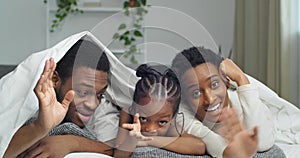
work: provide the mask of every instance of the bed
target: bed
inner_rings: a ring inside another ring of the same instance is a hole
[[[300,156],[300,110],[294,105],[281,98],[274,92],[263,84],[250,76],[248,76],[251,82],[258,86],[259,92],[261,99],[269,108],[272,114],[272,119],[275,125],[276,131],[276,145],[280,147],[284,152],[288,158],[294,158]],[[75,157],[91,157],[89,158],[98,157],[102,157],[106,158],[107,156],[101,154],[89,153],[73,153],[66,156],[68,158]],[[3,64],[0,68],[0,77],[15,69],[15,65],[8,66]],[[14,72],[21,71],[25,67],[18,67]],[[36,107],[28,110],[24,112],[29,112],[32,110],[36,110]],[[7,129],[1,128],[1,132],[5,133]],[[3,112],[0,111],[0,116],[4,118]],[[23,117],[18,116],[17,121]],[[6,138],[2,135],[1,139]],[[0,96],[2,99],[6,96]],[[140,151],[143,149],[136,149]],[[88,33],[84,32],[83,35]],[[58,48],[54,48],[55,51]],[[42,72],[41,68],[39,71]],[[16,126],[10,127],[15,128]],[[38,71],[34,73],[39,73]],[[4,80],[0,80],[0,82]],[[0,87],[2,89],[3,89],[3,87]]]

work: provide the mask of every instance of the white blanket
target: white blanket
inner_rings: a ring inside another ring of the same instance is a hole
[[[251,83],[255,83],[258,88],[260,97],[263,102],[267,105],[270,110],[272,114],[272,119],[274,123],[276,132],[275,144],[282,148],[288,158],[294,158],[300,156],[300,110],[296,106],[281,98],[273,91],[269,88],[257,80],[250,76],[248,76]]]

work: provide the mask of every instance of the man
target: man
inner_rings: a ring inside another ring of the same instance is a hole
[[[43,72],[34,89],[34,91],[39,101],[39,107],[38,118],[28,125],[22,126],[14,135],[3,157],[15,157],[19,155],[21,157],[25,156],[34,157],[38,156],[45,157],[62,157],[72,152],[97,152],[112,155],[112,149],[111,145],[79,136],[71,135],[47,136],[50,130],[54,128],[61,123],[67,122],[71,122],[83,129],[86,123],[88,123],[93,114],[100,103],[108,84],[107,77],[110,65],[107,56],[99,46],[87,40],[78,40],[71,48],[62,59],[58,63],[56,67],[53,57],[46,61]]]

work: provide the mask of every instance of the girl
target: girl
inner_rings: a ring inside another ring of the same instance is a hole
[[[201,139],[183,132],[180,127],[176,125],[175,121],[178,110],[181,97],[181,88],[178,80],[172,70],[163,65],[151,66],[144,64],[137,68],[136,75],[142,78],[137,82],[134,94],[132,106],[127,110],[122,110],[120,117],[120,129],[118,135],[115,153],[114,152],[114,157],[129,157],[137,146],[153,146],[179,153],[184,154],[203,155],[205,152],[205,145]],[[135,116],[132,118],[129,116]]]
[[[214,157],[231,157],[234,151],[231,143],[236,140],[235,137],[242,131],[246,130],[238,121],[244,122],[247,129],[254,129],[254,133],[258,132],[256,127],[257,125],[259,130],[258,135],[259,140],[258,147],[258,151],[265,151],[271,148],[274,144],[274,127],[271,120],[271,115],[269,110],[260,100],[256,86],[250,83],[246,75],[231,60],[222,58],[210,50],[202,47],[193,47],[183,51],[176,56],[173,61],[172,66],[175,71],[179,76],[183,89],[183,96],[185,105],[181,106],[189,126],[185,126],[185,130],[189,133],[199,137],[205,142],[207,148],[207,152]],[[230,84],[230,80],[235,81],[238,87],[236,91],[229,90]],[[221,116],[223,109],[232,109],[237,112],[232,112],[227,116]],[[227,126],[233,126],[230,128],[222,128],[221,120]],[[241,145],[241,151],[245,151]],[[239,119],[229,119],[234,117]]]

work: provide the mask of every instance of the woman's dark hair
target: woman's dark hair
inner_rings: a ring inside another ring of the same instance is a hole
[[[181,77],[184,72],[191,68],[194,68],[199,65],[208,62],[216,66],[216,67],[218,70],[221,62],[222,62],[223,58],[212,51],[212,50],[204,48],[205,47],[192,47],[188,49],[186,49],[176,55],[172,62],[172,68],[177,74],[177,75]]]
[[[70,48],[66,54],[57,64],[56,70],[58,73],[63,83],[68,77],[72,76],[73,70],[78,67],[83,66],[106,72],[108,72],[110,68],[110,65],[107,57],[104,51],[97,45],[91,41],[90,41],[86,39],[80,39]]]
[[[135,107],[141,98],[154,96],[160,98],[166,98],[166,101],[173,103],[174,107],[173,116],[174,117],[178,111],[180,101],[181,97],[181,89],[178,78],[177,78],[175,74],[171,69],[164,65],[149,66],[146,64],[142,64],[137,68],[136,73],[137,77],[141,77],[141,79],[137,82],[133,98],[133,102],[130,113],[134,115],[136,107]]]

